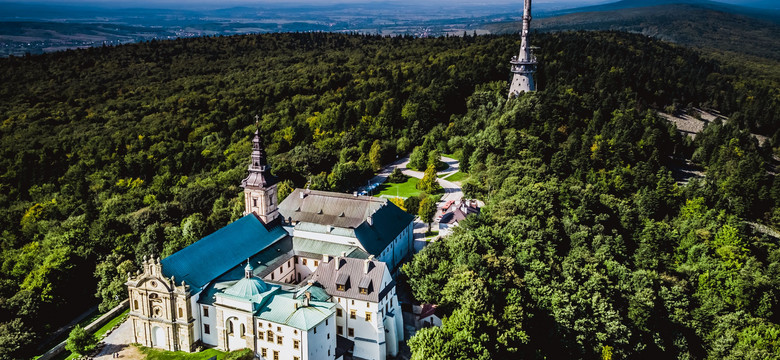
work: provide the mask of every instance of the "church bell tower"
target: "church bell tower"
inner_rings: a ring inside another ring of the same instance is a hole
[[[510,98],[518,96],[522,92],[536,91],[533,74],[536,72],[537,59],[532,55],[529,42],[529,33],[531,18],[531,0],[524,0],[524,7],[523,24],[521,37],[521,48],[518,56],[513,56],[510,61],[511,67],[512,78],[508,97]]]
[[[259,134],[259,125],[255,131],[252,146],[251,162],[248,168],[249,175],[242,181],[241,186],[244,190],[245,200],[245,206],[244,215],[252,213],[259,217],[266,224],[273,222],[278,216],[277,199],[277,184],[278,180],[270,173],[270,169],[266,162],[263,142]],[[255,116],[256,123],[259,123],[259,117]]]

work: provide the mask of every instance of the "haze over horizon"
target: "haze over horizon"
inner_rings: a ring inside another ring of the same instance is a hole
[[[118,1],[108,0],[36,0],[32,1],[0,0],[0,4],[52,5],[69,6],[90,5],[113,8],[131,7],[136,8],[142,7],[159,8],[190,8],[194,6],[201,9],[216,9],[240,6],[296,5],[307,4],[311,6],[324,6],[350,4],[405,4],[422,6],[451,5],[451,4],[477,6],[510,5],[516,5],[522,8],[522,2],[507,0],[482,0],[477,2],[466,0],[432,0],[422,3],[412,0],[323,0],[315,1],[293,0],[289,1],[271,0],[227,0],[223,1],[205,0],[180,1],[174,0],[148,0],[136,1],[122,0]],[[616,2],[620,0],[582,0],[578,1],[566,0],[535,0],[534,4],[559,5],[571,7],[578,7]],[[717,2],[736,5],[771,8],[773,1],[763,0],[712,0]]]

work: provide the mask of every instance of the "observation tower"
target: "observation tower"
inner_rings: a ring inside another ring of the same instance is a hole
[[[535,85],[533,75],[536,70],[537,61],[531,51],[529,43],[529,31],[531,19],[531,0],[524,0],[524,10],[522,32],[521,48],[518,56],[513,56],[510,61],[512,77],[508,98],[517,97],[521,92],[535,91]]]

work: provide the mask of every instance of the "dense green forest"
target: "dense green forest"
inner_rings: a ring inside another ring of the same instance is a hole
[[[446,153],[457,152],[470,177],[463,190],[488,202],[483,216],[462,227],[455,235],[429,247],[405,270],[418,300],[440,303],[450,315],[443,328],[423,331],[410,342],[416,357],[494,358],[506,354],[527,357],[582,357],[669,354],[701,358],[758,349],[778,350],[778,241],[753,231],[743,219],[778,227],[780,188],[772,167],[772,148],[780,144],[780,101],[776,82],[752,79],[731,67],[700,58],[695,52],[638,35],[582,32],[538,35],[541,91],[506,102],[507,60],[520,48],[517,36],[446,37],[429,39],[310,33],[193,38],[0,59],[0,191],[0,252],[0,358],[26,358],[47,334],[93,304],[107,310],[126,296],[123,282],[146,254],[166,256],[239,217],[243,201],[238,185],[246,170],[254,119],[257,113],[271,163],[286,188],[297,185],[346,192],[370,176],[377,166],[422,145]],[[655,116],[653,109],[684,109],[691,106],[711,107],[731,116],[731,122],[712,124],[692,142]],[[678,187],[667,168],[671,156],[692,158],[706,169],[708,176]],[[760,146],[747,132],[770,135],[771,143]]]

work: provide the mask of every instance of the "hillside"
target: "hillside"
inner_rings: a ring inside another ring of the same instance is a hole
[[[720,54],[729,54],[733,63],[738,63],[744,60],[732,59],[742,53],[751,57],[770,59],[772,64],[780,64],[780,44],[777,40],[780,36],[780,14],[768,10],[761,13],[752,9],[704,1],[695,1],[688,3],[672,3],[676,1],[655,1],[648,4],[658,4],[650,7],[646,2],[622,1],[618,3],[575,9],[575,13],[533,20],[532,27],[539,31],[587,30],[617,30],[638,33],[687,46],[691,46]],[[511,33],[519,31],[521,26],[519,22],[488,25],[489,30],[499,33]]]
[[[780,145],[780,101],[774,94],[776,87],[686,49],[635,34],[607,32],[538,34],[540,91],[517,100],[506,101],[507,60],[520,46],[516,36],[414,38],[315,33],[293,33],[178,39],[0,59],[0,253],[0,359],[23,359],[34,355],[41,337],[91,305],[109,308],[127,295],[123,283],[145,255],[168,255],[239,217],[243,196],[238,185],[245,174],[254,115],[261,115],[260,127],[282,196],[294,186],[346,192],[364,183],[380,165],[418,147],[460,156],[462,168],[470,173],[464,192],[487,202],[483,223],[467,226],[450,244],[431,247],[409,271],[412,288],[420,301],[436,301],[470,326],[459,326],[465,334],[442,348],[463,350],[462,358],[518,358],[519,353],[565,358],[592,358],[608,347],[620,357],[656,355],[697,358],[750,347],[753,338],[771,343],[780,312],[777,270],[780,253],[775,243],[750,232],[741,218],[780,227],[780,182],[768,172],[772,148],[758,146],[747,130],[772,136],[771,147]],[[718,109],[732,121],[713,125],[690,143],[654,113],[661,108],[673,111],[693,106]],[[691,157],[708,171],[706,179],[678,188],[666,167],[670,157]],[[453,302],[468,284],[486,285],[467,298],[487,303]],[[739,343],[720,344],[735,331],[753,336]],[[603,309],[581,294],[592,294],[611,301]],[[425,355],[425,334],[413,345],[419,359]],[[668,308],[668,313],[652,314],[653,307]],[[481,316],[472,323],[463,314]],[[457,339],[479,342],[459,345]]]

